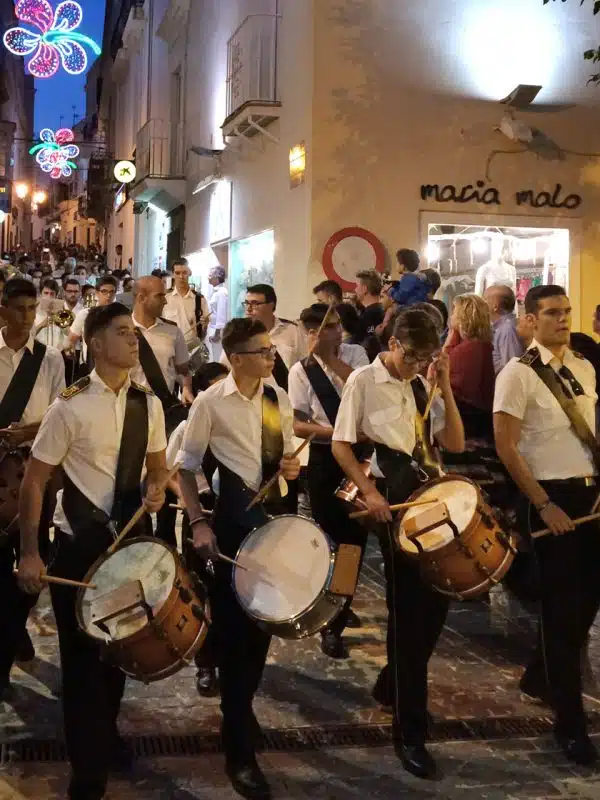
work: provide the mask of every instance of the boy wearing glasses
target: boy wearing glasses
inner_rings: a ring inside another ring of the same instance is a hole
[[[352,373],[346,382],[333,434],[333,453],[343,471],[359,488],[371,516],[380,524],[380,541],[385,563],[388,613],[387,651],[394,714],[393,727],[395,749],[405,768],[417,777],[432,778],[436,772],[435,762],[425,747],[427,732],[427,666],[446,619],[449,601],[422,581],[418,566],[399,551],[394,539],[390,504],[402,502],[419,486],[422,480],[413,456],[417,442],[415,421],[418,412],[423,415],[430,387],[418,374],[439,349],[439,334],[431,317],[425,311],[408,309],[398,313],[386,352],[380,354],[371,365]],[[451,388],[447,354],[441,353],[429,367],[429,380],[436,378],[442,397],[434,399],[426,430],[446,449],[458,453],[464,449],[464,430]],[[373,474],[377,477],[377,485],[366,477],[353,451],[362,434],[374,442]]]
[[[224,379],[198,395],[192,406],[182,446],[176,460],[183,464],[179,479],[190,522],[195,547],[202,558],[213,560],[215,578],[209,588],[221,692],[222,730],[227,772],[236,791],[249,798],[269,798],[270,789],[256,761],[255,746],[258,724],[252,709],[253,697],[260,683],[271,638],[247,616],[237,601],[231,582],[231,567],[219,559],[220,553],[233,558],[247,534],[267,521],[267,512],[261,504],[245,510],[261,485],[281,468],[287,481],[298,477],[299,461],[289,455],[292,451],[293,417],[289,399],[282,389],[266,384],[274,366],[274,349],[263,324],[256,319],[232,319],[223,331],[223,346],[231,365],[231,373]],[[195,474],[202,473],[202,462],[209,447],[219,470],[220,492],[212,525],[208,524],[199,505]],[[265,504],[271,512],[277,507],[281,497],[269,497]]]
[[[331,451],[331,441],[343,387],[354,369],[369,365],[369,360],[363,346],[342,343],[342,330],[338,314],[334,311],[328,314],[329,305],[317,303],[303,310],[300,318],[312,355],[293,366],[289,375],[289,394],[295,416],[294,431],[299,438],[308,438],[312,433],[317,436],[311,443],[307,472],[308,488],[313,518],[336,544],[355,544],[364,549],[367,530],[355,521],[348,520],[347,511],[334,495],[344,476]],[[343,610],[329,626],[321,632],[321,649],[330,658],[346,659],[349,655],[341,636],[352,616],[354,625],[361,623],[350,611],[350,599]],[[326,314],[328,322],[320,329]]]

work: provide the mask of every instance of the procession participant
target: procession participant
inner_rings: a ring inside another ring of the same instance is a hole
[[[567,759],[583,766],[597,760],[597,752],[587,733],[587,724],[582,701],[580,654],[600,605],[600,539],[596,521],[574,527],[573,519],[588,514],[598,495],[598,470],[600,454],[595,438],[596,377],[593,366],[581,356],[570,349],[571,304],[563,288],[555,285],[533,287],[525,298],[525,312],[535,337],[523,357],[508,362],[497,378],[494,406],[495,437],[498,454],[524,496],[521,509],[522,532],[526,535],[533,530],[549,528],[553,534],[532,541],[539,579],[542,635],[537,654],[522,677],[521,686],[527,694],[541,694],[547,681],[555,714],[554,734]]]
[[[341,286],[335,280],[324,280],[318,284],[312,289],[317,303],[324,303],[328,305],[333,304],[337,305],[343,303],[343,294]]]
[[[189,281],[191,270],[180,258],[173,263],[173,272],[174,286],[167,292],[164,318],[176,323],[184,336],[186,344],[191,343],[198,339],[203,340],[205,336],[209,318],[209,307],[206,298],[200,293],[191,288]]]
[[[289,372],[289,395],[295,417],[294,432],[299,438],[307,438],[314,433],[316,437],[311,443],[307,470],[308,490],[313,518],[337,546],[343,543],[358,545],[364,552],[367,530],[357,522],[348,519],[347,509],[334,496],[344,476],[331,451],[331,440],[344,385],[354,369],[368,365],[369,361],[363,346],[342,343],[342,331],[339,315],[325,304],[314,304],[302,311],[300,319],[306,333],[311,356],[294,365]],[[344,609],[321,634],[321,648],[324,654],[332,658],[344,659],[349,656],[342,638],[343,629],[352,621],[351,627],[359,627],[360,621],[352,611],[349,598]],[[326,324],[319,330],[327,314]]]
[[[41,281],[38,309],[36,315],[34,333],[35,338],[43,344],[50,346],[60,351],[64,349],[68,340],[66,331],[57,325],[54,316],[63,304],[58,298],[59,286],[58,282],[52,278],[46,278]]]
[[[209,276],[209,281],[212,291],[208,300],[210,315],[207,332],[209,347],[212,361],[219,361],[223,352],[222,341],[222,333],[229,317],[229,308],[228,291],[225,284],[226,274],[224,268],[220,266],[212,267]]]
[[[417,444],[416,413],[424,414],[429,386],[417,373],[439,349],[439,334],[431,317],[423,311],[407,309],[397,315],[387,351],[379,355],[371,365],[351,373],[344,388],[333,434],[333,453],[344,472],[358,487],[373,518],[381,524],[380,541],[384,557],[387,588],[388,621],[387,648],[394,711],[393,730],[395,749],[405,768],[418,777],[429,778],[436,774],[436,764],[424,745],[427,735],[427,672],[428,662],[444,624],[449,604],[448,598],[424,583],[417,564],[405,558],[395,544],[391,522],[390,504],[404,501],[421,483],[412,459]],[[427,433],[448,450],[460,452],[464,447],[464,430],[451,390],[447,354],[441,354],[430,368],[430,378],[436,378],[441,394],[432,404]],[[374,442],[376,457],[372,470],[379,478],[378,487],[367,478],[352,449],[362,434]]]
[[[64,475],[64,489],[58,496],[54,519],[58,550],[50,569],[53,575],[81,581],[91,566],[113,541],[109,521],[121,528],[141,503],[141,474],[145,463],[147,487],[145,502],[148,512],[157,512],[164,502],[163,483],[166,477],[164,416],[158,398],[130,380],[129,373],[138,359],[138,342],[132,318],[125,307],[113,304],[91,309],[86,319],[84,335],[96,366],[93,372],[63,392],[46,414],[32,448],[32,456],[25,473],[20,496],[21,555],[18,582],[26,592],[37,593],[43,585],[39,575],[46,570],[36,547],[42,494],[54,470],[61,465]],[[127,766],[130,757],[118,735],[117,720],[126,674],[103,659],[100,645],[79,631],[75,611],[77,589],[53,584],[50,591],[59,634],[62,678],[62,696],[66,742],[72,773],[69,789],[69,800],[99,800],[104,796],[109,769]]]
[[[64,364],[59,352],[34,340],[33,333],[37,302],[37,292],[32,282],[25,279],[13,279],[7,282],[3,295],[1,319],[6,324],[0,331],[0,437],[9,449],[19,448],[33,441],[46,409],[65,387]],[[25,640],[28,658],[34,657],[33,647],[25,635],[26,620],[37,599],[21,592],[13,575],[14,562],[18,555],[18,537],[8,536],[0,548],[0,700],[8,693],[10,669]],[[43,557],[48,558],[48,517],[47,512],[40,529]]]
[[[83,305],[81,301],[81,287],[77,278],[70,276],[63,281],[63,286],[64,308],[76,315],[79,311],[83,310]]]
[[[90,307],[84,307],[76,316],[69,333],[69,343],[71,347],[75,347],[79,343],[81,344],[82,362],[86,364],[90,370],[94,367],[91,362],[91,358],[88,358],[88,351],[84,335],[84,331],[85,321],[90,311]],[[109,275],[105,275],[97,279],[95,291],[95,303],[97,307],[104,307],[114,302],[118,287],[118,283],[117,279]]]
[[[293,417],[288,397],[282,389],[265,383],[274,368],[274,348],[262,322],[248,318],[238,318],[230,321],[224,329],[223,345],[233,370],[226,378],[197,396],[191,410],[181,451],[176,459],[183,464],[179,480],[190,519],[194,544],[201,556],[213,560],[215,577],[209,589],[221,693],[222,732],[227,772],[236,791],[248,798],[269,798],[270,789],[256,761],[255,742],[258,725],[252,709],[253,697],[260,683],[270,643],[270,636],[248,617],[238,602],[231,583],[231,567],[218,559],[219,551],[232,558],[249,532],[267,521],[267,512],[277,508],[278,494],[275,487],[273,501],[245,510],[260,485],[282,467],[285,480],[295,480],[299,471],[299,461],[286,454],[292,451]],[[209,447],[218,465],[220,491],[212,527],[205,521],[198,499],[196,474],[202,472],[203,459]]]

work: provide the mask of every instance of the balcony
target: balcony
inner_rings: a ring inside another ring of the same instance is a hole
[[[238,137],[251,138],[261,133],[277,143],[277,137],[265,129],[280,117],[281,104],[278,98],[277,75],[277,58],[279,15],[269,14],[254,14],[247,17],[237,29],[229,40],[227,47],[227,92],[226,119],[222,127],[224,137]]]
[[[138,202],[150,202],[167,212],[185,202],[186,185],[184,168],[185,158],[183,127],[181,122],[173,123],[159,119],[150,119],[139,131],[136,138],[136,181],[131,190],[131,197]]]

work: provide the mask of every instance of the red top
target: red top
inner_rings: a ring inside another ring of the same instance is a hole
[[[493,343],[476,340],[461,340],[457,336],[457,343],[452,342],[446,346],[450,364],[450,378],[453,391],[457,401],[467,403],[476,408],[486,411],[492,411],[495,385],[495,372],[493,362]]]

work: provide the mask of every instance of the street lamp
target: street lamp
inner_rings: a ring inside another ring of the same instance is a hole
[[[46,202],[47,198],[47,193],[42,190],[36,190],[33,194],[32,199],[33,203],[38,205]]]
[[[20,182],[15,185],[15,193],[19,199],[24,199],[29,192],[29,187],[26,183]]]

